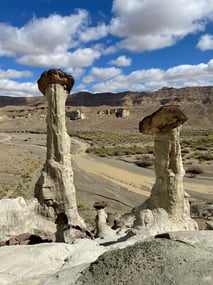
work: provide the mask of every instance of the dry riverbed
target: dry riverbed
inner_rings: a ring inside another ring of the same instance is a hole
[[[93,203],[98,200],[105,200],[109,203],[108,211],[120,213],[130,212],[132,208],[143,202],[150,194],[150,191],[155,180],[154,171],[152,170],[139,167],[134,164],[125,162],[114,158],[102,158],[95,155],[87,154],[85,151],[88,146],[87,143],[76,138],[72,138],[72,162],[74,173],[74,181],[77,192],[77,201],[79,210],[84,217],[89,220],[95,215],[93,208]],[[28,199],[33,196],[34,185],[44,161],[46,149],[45,146],[46,139],[45,135],[32,134],[26,133],[13,133],[9,134],[0,134],[0,192],[1,196],[14,197],[21,195]],[[184,177],[184,184],[185,190],[194,198],[201,200],[213,200],[213,179],[210,177],[200,177],[190,178]]]

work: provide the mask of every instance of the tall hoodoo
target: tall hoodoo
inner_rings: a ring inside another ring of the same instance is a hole
[[[183,179],[185,172],[183,167],[179,137],[182,124],[188,119],[178,105],[168,105],[162,107],[152,114],[144,118],[139,124],[139,131],[145,134],[155,135],[154,150],[155,148],[155,167],[156,181],[152,188],[150,197],[137,209],[135,225],[147,227],[151,224],[160,231],[165,227],[169,230],[171,230],[176,227],[178,229],[192,229],[197,228],[196,224],[190,217],[189,203],[184,191],[183,184]]]
[[[65,103],[68,95],[74,83],[74,78],[60,70],[54,69],[42,73],[40,78],[38,81],[38,89],[46,96],[48,104],[48,112],[46,117],[47,129],[47,141],[46,145],[47,149],[46,156],[46,161],[42,170],[41,175],[37,183],[36,182],[35,194],[43,208],[45,214],[53,218],[62,213],[66,214],[69,223],[83,225],[84,223],[80,217],[77,210],[76,196],[75,187],[73,183],[73,173],[71,165],[70,145],[70,138],[67,132],[65,121]]]

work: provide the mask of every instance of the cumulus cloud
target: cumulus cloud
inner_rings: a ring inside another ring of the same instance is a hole
[[[111,22],[110,31],[113,35],[123,38],[119,44],[120,47],[135,51],[153,50],[170,46],[189,34],[204,30],[205,26],[207,20],[212,19],[213,11],[213,1],[209,0],[205,0],[201,1],[197,0],[181,0],[177,1],[163,0],[125,0],[125,6],[122,0],[114,0],[112,10],[115,15]]]
[[[98,83],[93,85],[94,92],[115,92],[125,90],[137,91],[148,90],[155,90],[161,88],[165,86],[170,86],[179,88],[185,86],[199,86],[212,85],[213,83],[212,75],[213,69],[213,58],[207,64],[203,63],[196,65],[181,65],[164,70],[155,68],[144,70],[140,70],[132,72],[127,75],[121,74],[104,82]]]
[[[89,17],[88,12],[84,10],[77,10],[77,12],[68,16],[62,16],[55,14],[45,18],[34,18],[24,26],[20,28],[8,25],[9,24],[0,23],[0,56],[13,56],[16,60],[19,63],[31,66],[37,66],[62,67],[67,68],[71,65],[74,67],[81,67],[91,65],[95,59],[99,58],[100,52],[94,49],[85,47],[78,48],[81,44],[83,42],[93,41],[105,36],[107,32],[107,27],[103,24],[97,25],[97,27],[88,27]]]
[[[75,39],[77,30],[80,31],[84,24],[87,20],[88,15],[86,11],[79,10],[77,13],[72,15],[63,17],[57,14],[49,16],[48,18],[34,18],[28,23],[24,26],[20,28],[11,26],[6,24],[0,24],[1,32],[0,37],[2,54],[4,49],[7,54],[9,50],[10,53],[15,55],[38,54],[43,54],[61,52],[66,50],[70,47],[76,46],[77,42]]]
[[[18,71],[13,69],[3,70],[0,69],[0,79],[5,78],[18,78],[29,77],[33,76],[32,72],[30,71]]]
[[[83,82],[76,86],[76,90],[89,90],[95,92],[117,92],[125,90],[138,91],[142,91],[146,90],[150,91],[159,89],[165,86],[170,86],[178,88],[185,86],[199,86],[212,85],[213,83],[212,75],[213,71],[213,58],[207,63],[202,63],[195,65],[181,65],[170,68],[166,70],[156,68],[137,70],[128,74],[122,74],[121,69],[113,67],[107,68],[101,68],[93,67],[88,75],[83,78]],[[31,96],[40,95],[36,83],[19,83],[9,78],[18,78],[30,75],[27,71],[20,72],[15,70],[4,71],[0,70],[0,95],[17,96]],[[75,78],[74,72],[81,74],[84,70],[80,68],[71,68],[66,71],[72,73]],[[94,83],[92,87],[88,89],[88,84],[90,84]]]
[[[109,61],[109,64],[120,66],[130,66],[131,64],[131,58],[127,57],[124,55],[122,56],[117,57],[115,60],[113,60]]]
[[[72,75],[75,79],[79,79],[84,73],[86,71],[82,68],[79,67],[75,68],[71,67],[66,69],[65,68],[65,72]]]
[[[38,90],[37,83],[29,82],[21,83],[5,78],[4,79],[0,79],[0,96],[4,96],[21,97],[34,96],[41,95],[39,91]]]
[[[197,45],[197,49],[198,48],[203,51],[208,50],[213,50],[213,35],[207,34],[205,35],[203,35],[200,39]]]
[[[101,68],[93,67],[91,70],[89,75],[85,77],[84,77],[83,81],[84,83],[88,83],[96,81],[104,81],[110,78],[115,77],[121,74],[121,70],[117,68],[113,67],[107,68]]]
[[[96,27],[87,28],[87,30],[81,33],[80,36],[80,40],[83,42],[87,42],[97,40],[104,37],[108,34],[108,27],[103,23]]]
[[[26,78],[34,76],[33,75],[31,71],[21,71],[12,69],[4,70],[0,69],[0,96],[24,96],[22,97],[39,95],[39,92],[36,83],[26,82],[25,84],[24,82],[20,83],[12,79],[19,79]]]
[[[114,45],[110,45],[110,46],[102,48],[102,54],[105,55],[111,54],[115,53],[118,49],[119,48]]]
[[[18,61],[17,62],[25,65],[43,67],[65,68],[74,67],[86,67],[91,65],[95,61],[94,60],[99,58],[101,54],[100,52],[90,48],[80,48],[78,49],[77,49],[73,52],[68,52],[53,54],[49,54],[29,55],[25,55],[16,60]]]

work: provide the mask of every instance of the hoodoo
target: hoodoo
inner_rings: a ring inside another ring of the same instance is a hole
[[[75,224],[84,225],[83,221],[79,215],[77,210],[76,195],[75,187],[73,183],[73,173],[71,165],[71,161],[70,148],[71,144],[69,134],[68,136],[65,121],[65,105],[66,99],[74,83],[74,78],[60,70],[54,69],[42,73],[40,78],[38,81],[38,89],[46,96],[48,104],[48,112],[46,117],[47,129],[47,141],[46,145],[47,149],[46,156],[46,160],[39,179],[36,184],[35,190],[35,194],[43,208],[44,214],[53,218],[62,213],[66,215],[70,224]]]
[[[139,128],[140,132],[150,135],[155,135],[154,150],[155,148],[155,167],[156,181],[152,188],[150,197],[140,206],[136,209],[136,216],[135,225],[144,228],[149,229],[154,232],[160,232],[176,230],[193,229],[197,229],[197,225],[195,221],[190,218],[190,213],[189,202],[183,186],[183,179],[185,172],[183,167],[179,137],[182,124],[188,119],[178,105],[167,105],[162,107],[152,114],[144,118],[139,124]]]

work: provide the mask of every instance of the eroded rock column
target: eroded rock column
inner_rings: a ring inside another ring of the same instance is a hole
[[[70,138],[67,132],[65,122],[65,102],[70,91],[74,83],[74,80],[72,76],[68,75],[60,70],[50,70],[43,73],[38,81],[38,89],[46,96],[48,103],[48,112],[46,117],[47,129],[47,145],[46,160],[40,177],[36,185],[35,192],[36,196],[43,207],[44,212],[46,215],[54,218],[58,215],[62,213],[66,215],[70,224],[84,224],[77,211],[76,196],[75,188],[73,182],[73,173],[71,165],[70,146]]]
[[[137,208],[135,226],[140,226],[143,228],[150,228],[157,232],[163,232],[164,230],[193,229],[197,228],[196,224],[190,217],[190,212],[189,203],[184,191],[183,184],[183,179],[185,172],[183,167],[179,137],[182,124],[187,120],[187,118],[178,105],[168,105],[162,107],[151,115],[146,117],[140,122],[139,127],[140,132],[150,135],[155,135],[154,150],[155,148],[155,168],[156,180],[151,191],[150,197],[142,205]]]
[[[101,202],[95,202],[93,207],[94,207],[97,213],[95,219],[96,233],[95,237],[104,238],[112,237],[115,233],[107,224],[107,213],[105,212],[105,208],[107,205],[107,203],[103,201]]]

